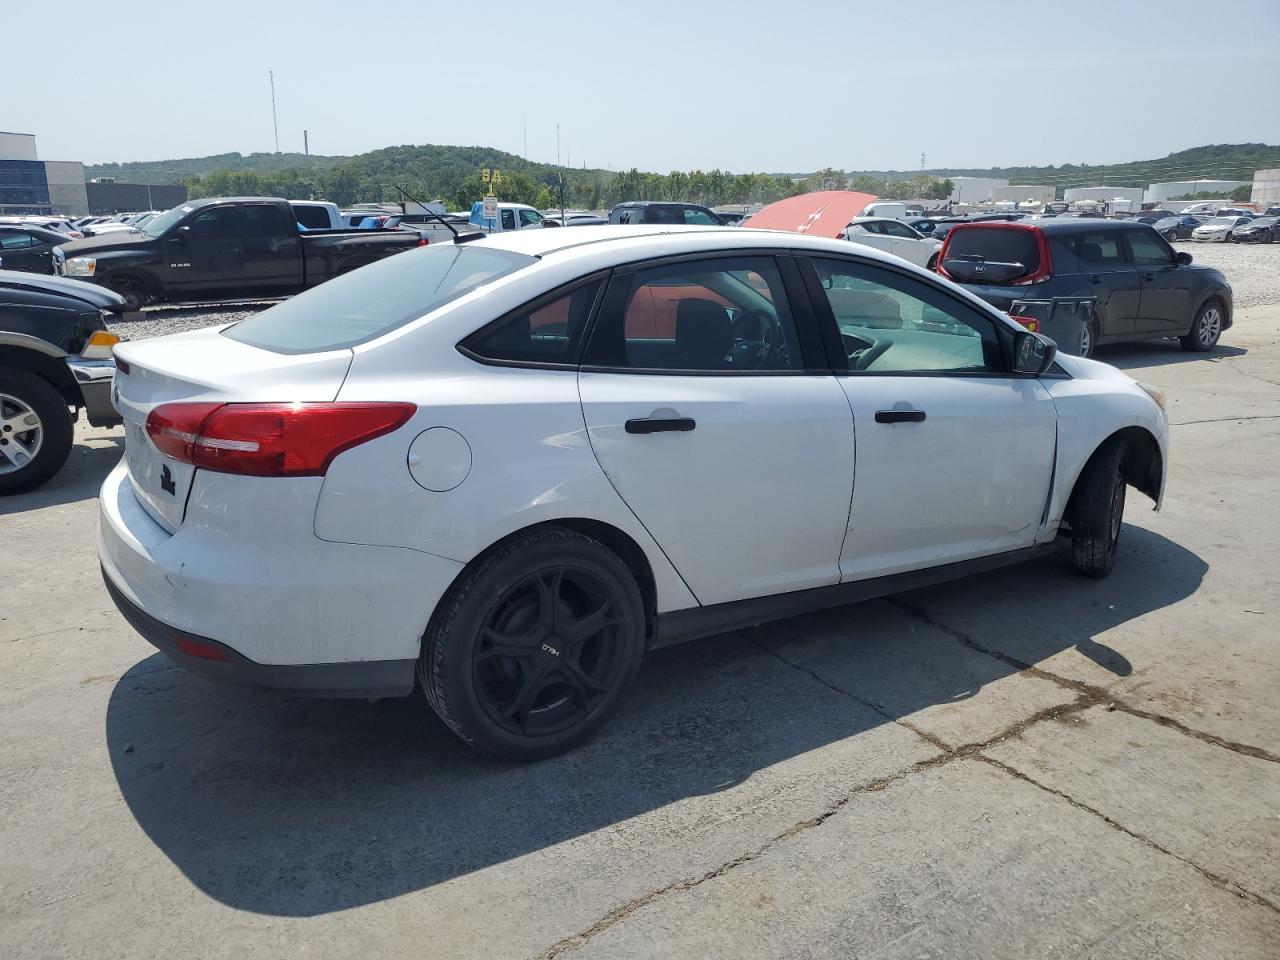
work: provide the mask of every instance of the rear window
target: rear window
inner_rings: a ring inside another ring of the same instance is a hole
[[[325,208],[308,205],[292,205],[292,211],[298,223],[309,229],[326,229],[332,227],[329,211]]]
[[[280,353],[308,353],[344,348],[368,341],[413,320],[481,286],[537,262],[535,257],[479,246],[459,246],[450,244],[414,249],[367,265],[323,284],[226,329],[224,335],[239,342]]]
[[[948,232],[946,257],[947,261],[971,258],[989,263],[1020,264],[1022,269],[1010,271],[1006,278],[1015,279],[1036,272],[1040,266],[1039,249],[1036,237],[1032,231],[992,225],[977,228],[955,229]]]

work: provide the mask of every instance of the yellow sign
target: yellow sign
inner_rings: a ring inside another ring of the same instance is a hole
[[[491,172],[489,168],[483,168],[481,171],[481,177],[483,182],[487,183],[491,182]]]

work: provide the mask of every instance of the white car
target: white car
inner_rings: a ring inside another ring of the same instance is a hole
[[[942,241],[924,236],[906,224],[894,219],[882,217],[855,217],[841,234],[842,238],[898,256],[918,266],[931,270],[935,268],[938,252],[942,245]]]
[[[1234,228],[1249,223],[1251,218],[1240,216],[1213,217],[1201,225],[1193,229],[1190,236],[1193,241],[1204,242],[1229,242],[1231,238],[1231,233]]]
[[[108,589],[125,616],[148,640],[198,675],[270,688],[338,696],[408,695],[419,682],[439,715],[466,741],[509,758],[545,757],[584,741],[617,707],[646,649],[997,567],[1049,551],[1063,533],[1082,572],[1104,576],[1114,562],[1128,483],[1159,502],[1164,486],[1168,431],[1161,393],[1103,364],[1067,355],[951,282],[865,247],[796,234],[723,227],[601,226],[513,232],[462,244],[434,244],[371,264],[233,325],[118,345],[115,402],[126,423],[126,454],[102,487],[99,555]]]

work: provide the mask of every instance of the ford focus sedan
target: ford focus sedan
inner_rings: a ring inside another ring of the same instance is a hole
[[[1103,577],[1115,562],[1128,486],[1159,502],[1164,486],[1167,426],[1161,394],[1096,361],[1055,356],[1054,345],[953,284],[893,257],[842,241],[720,227],[603,226],[567,231],[523,231],[460,244],[430,246],[373,264],[228,327],[119,346],[116,402],[127,424],[126,455],[102,487],[99,554],[107,587],[123,614],[147,640],[199,676],[267,688],[334,696],[403,696],[420,684],[434,709],[468,743],[511,759],[543,758],[582,743],[615,712],[647,649],[997,567],[1050,551],[1061,537],[1080,572]]]

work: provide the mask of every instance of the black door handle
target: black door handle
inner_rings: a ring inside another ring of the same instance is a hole
[[[1089,282],[1096,284],[1102,282],[1102,278],[1097,275],[1090,275],[1088,278]]]
[[[926,418],[925,412],[920,410],[880,410],[875,413],[875,422],[885,424],[912,422],[923,422]]]
[[[630,434],[649,434],[661,432],[686,432],[694,430],[697,422],[691,418],[680,418],[658,419],[642,418],[644,419],[633,419],[625,421],[625,431]]]

